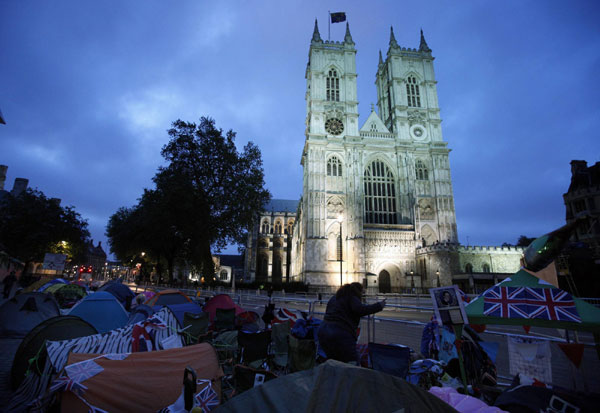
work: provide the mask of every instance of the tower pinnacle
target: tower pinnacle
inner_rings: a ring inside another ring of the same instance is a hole
[[[390,36],[390,40],[389,44],[390,48],[398,48],[399,46],[395,38],[393,30],[393,26],[391,26]]]
[[[346,31],[345,35],[344,42],[350,44],[354,44],[354,43],[351,36],[349,28],[349,24],[350,23],[346,22]]]
[[[317,19],[315,19],[315,23],[312,40],[314,42],[322,42],[318,27]]]
[[[431,52],[431,50],[428,46],[424,37],[423,30],[421,29],[420,33],[421,39],[420,37],[420,42],[419,51],[424,52]]]
[[[383,63],[382,54],[381,50],[379,50],[379,65],[382,65]]]

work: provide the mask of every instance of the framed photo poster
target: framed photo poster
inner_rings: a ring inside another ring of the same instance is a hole
[[[455,284],[451,286],[432,288],[430,290],[430,294],[432,298],[433,306],[437,320],[440,324],[447,325],[467,324],[468,320],[466,314],[463,301],[459,289]]]

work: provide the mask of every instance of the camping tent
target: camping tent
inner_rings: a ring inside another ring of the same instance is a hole
[[[223,374],[218,362],[217,354],[210,344],[204,343],[197,345],[154,352],[134,353],[124,356],[124,360],[88,354],[70,353],[64,375],[69,376],[70,369],[74,371],[76,382],[87,387],[81,396],[89,405],[84,404],[82,400],[69,391],[64,392],[61,399],[62,412],[88,412],[90,406],[111,412],[158,411],[174,403],[182,393],[182,377],[187,366],[194,369],[198,380],[211,380],[216,394],[216,402],[220,396],[220,378]],[[88,377],[77,374],[91,357],[98,373]]]
[[[35,292],[27,292],[29,293],[20,294],[4,302],[0,307],[0,338],[24,338],[32,329],[45,320],[60,315],[60,310],[58,304],[54,298],[47,294]]]
[[[228,309],[235,308],[235,312],[236,316],[246,311],[241,307],[235,304],[229,295],[225,294],[218,294],[211,298],[205,305],[203,311],[208,312],[209,314],[209,319],[212,324],[214,320],[217,308]]]
[[[24,407],[41,397],[40,406],[45,406],[53,396],[53,391],[47,392],[49,383],[54,379],[56,372],[60,372],[65,367],[69,353],[119,354],[135,352],[139,350],[139,343],[147,337],[153,344],[147,342],[145,347],[162,348],[162,344],[170,337],[174,337],[175,345],[183,346],[182,337],[175,333],[180,327],[178,321],[168,308],[164,308],[150,319],[138,324],[134,324],[102,334],[95,334],[95,328],[77,317],[71,316],[54,317],[41,324],[49,324],[57,319],[64,325],[57,322],[58,326],[66,328],[57,331],[44,329],[35,334],[40,325],[26,337],[22,344],[27,349],[20,356],[18,351],[13,364],[13,386],[18,387],[5,407],[5,411],[23,411]],[[94,333],[83,334],[74,332],[80,328],[71,328],[72,323],[66,319],[78,320],[88,326]],[[35,361],[30,368],[34,372],[23,379],[24,372],[27,370],[28,360],[33,357]],[[50,333],[57,335],[61,332],[67,339],[54,339]],[[18,361],[20,366],[17,372],[15,365]],[[18,382],[14,380],[15,375],[19,378]],[[32,337],[29,344],[24,344]],[[39,348],[45,343],[45,348]]]
[[[494,324],[532,326],[573,330],[585,330],[600,334],[600,310],[592,305],[567,293],[521,269],[512,276],[495,285],[469,303],[465,308],[469,323],[474,324]]]
[[[68,284],[56,283],[46,288],[44,292],[51,294],[55,297],[61,308],[69,308],[76,302],[85,297],[87,293],[84,287],[74,284]]]
[[[13,389],[16,389],[22,382],[28,369],[34,372],[41,371],[46,362],[46,353],[40,350],[47,340],[61,340],[91,335],[97,333],[96,329],[90,324],[78,317],[72,316],[58,316],[46,320],[37,326],[27,334],[21,343],[14,357],[11,372],[11,382]],[[34,360],[30,366],[30,359]]]
[[[190,303],[193,301],[186,295],[179,290],[171,289],[167,289],[157,293],[151,298],[144,303],[145,304],[151,306],[162,305],[160,306],[174,304]]]
[[[119,302],[125,307],[127,302],[129,296],[131,301],[136,296],[127,285],[115,281],[111,281],[98,288],[98,291],[105,291],[111,294],[116,297]]]
[[[124,308],[112,294],[106,291],[100,291],[87,296],[73,307],[69,312],[69,315],[74,315],[79,317],[93,325],[99,333],[104,333],[108,331],[122,327],[127,323],[128,315]]]
[[[36,291],[40,292],[44,292],[46,289],[52,285],[57,284],[68,284],[68,281],[65,280],[61,278],[56,278],[50,280],[46,283],[38,288]]]
[[[239,395],[222,405],[219,410],[225,412],[261,412],[266,411],[289,412],[317,412],[372,411],[391,412],[396,411],[419,412],[456,412],[449,405],[424,390],[397,377],[373,370],[350,365],[332,360],[317,367],[271,380]]]
[[[143,321],[155,313],[153,308],[143,304],[141,304],[134,307],[131,311],[128,318],[127,325],[137,323]]]
[[[165,305],[173,312],[180,324],[183,326],[184,318],[184,313],[198,314],[202,312],[202,307],[196,303],[190,302],[186,302],[186,303]],[[163,306],[159,305],[155,305],[152,309],[156,312],[160,311]]]

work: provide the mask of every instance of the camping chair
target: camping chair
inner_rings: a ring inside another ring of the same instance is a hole
[[[217,308],[216,310],[214,322],[214,330],[216,331],[231,330],[235,329],[235,308],[227,309]]]
[[[290,322],[285,322],[283,323],[277,323],[272,325],[272,343],[273,363],[276,369],[286,369],[288,362],[288,337],[290,334]]]
[[[210,338],[207,332],[209,325],[209,314],[204,312],[196,314],[188,312],[185,312],[183,322],[183,332],[187,346],[188,345],[194,344],[206,341]]]
[[[271,338],[271,330],[266,330],[259,332],[247,332],[240,330],[237,337],[238,345],[238,363],[248,365],[255,368],[261,366],[268,361]]]
[[[410,363],[410,348],[405,346],[388,345],[370,342],[368,345],[368,350],[372,368],[375,370],[390,374],[406,380]]]
[[[274,372],[261,369],[256,369],[239,364],[234,367],[234,387],[233,392],[229,397],[239,394],[254,387],[261,385],[265,382],[274,379],[278,377]]]
[[[299,339],[289,334],[288,363],[288,368],[291,373],[297,372],[298,371],[310,369],[314,367],[316,363],[316,342],[312,339]]]

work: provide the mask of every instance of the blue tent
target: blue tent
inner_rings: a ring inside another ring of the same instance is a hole
[[[184,313],[189,312],[187,313],[198,314],[202,312],[202,307],[195,303],[185,303],[181,304],[174,304],[166,305],[173,313],[176,317],[182,327],[183,325]],[[153,306],[154,311],[157,312],[164,306],[161,305]]]
[[[111,294],[125,307],[127,302],[127,297],[131,297],[130,300],[134,299],[135,295],[127,285],[115,281],[111,281],[99,287],[98,291],[105,291]]]
[[[131,310],[127,324],[134,324],[145,320],[151,316],[155,312],[153,308],[143,304],[141,304],[136,306]]]
[[[108,292],[104,291],[90,294],[73,307],[69,313],[69,315],[77,316],[86,321],[96,328],[99,333],[104,333],[125,326],[128,319],[128,315],[124,308],[114,296]]]

